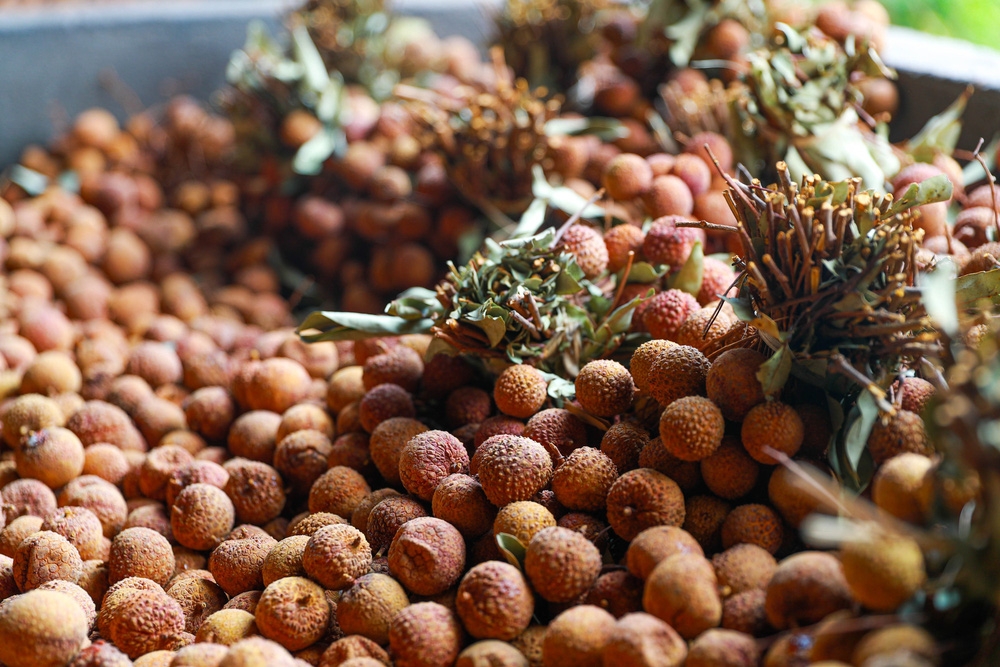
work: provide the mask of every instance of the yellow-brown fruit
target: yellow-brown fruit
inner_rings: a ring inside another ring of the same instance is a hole
[[[665,174],[654,177],[649,190],[643,195],[642,200],[647,214],[654,219],[669,215],[690,216],[693,210],[694,202],[691,191],[685,182],[677,176],[669,174]]]
[[[464,570],[465,560],[465,544],[460,533],[451,524],[433,517],[419,517],[411,520],[402,525],[393,538],[388,551],[389,572],[411,592],[419,595],[430,596],[442,593],[456,583]]]
[[[385,499],[372,508],[366,528],[364,532],[375,554],[384,554],[390,544],[398,529],[409,520],[427,516],[427,512],[422,504],[410,497],[397,495]]]
[[[490,530],[497,515],[497,510],[489,501],[477,479],[465,474],[453,474],[444,478],[435,489],[431,501],[432,515],[444,520],[456,527],[463,536],[470,539],[476,538]]]
[[[566,610],[553,619],[545,633],[542,651],[542,663],[544,667],[602,667],[602,653],[614,636],[615,620],[608,612],[592,605],[579,605]]]
[[[722,629],[711,629],[700,636],[692,643],[689,649],[685,667],[756,667],[760,658],[760,651],[757,646],[756,641],[752,636],[737,631]]]
[[[358,401],[366,394],[363,382],[363,367],[359,365],[354,365],[341,368],[332,374],[329,380],[326,397],[327,406],[334,413],[338,413],[351,403]]]
[[[369,520],[372,509],[383,500],[392,497],[399,497],[401,494],[394,489],[386,487],[384,488],[375,490],[363,499],[355,508],[351,515],[349,523],[362,532],[367,534]]]
[[[226,441],[229,449],[234,456],[240,457],[269,464],[273,462],[277,441],[277,431],[281,422],[281,416],[273,412],[264,410],[251,410],[237,417],[229,429]]]
[[[449,393],[445,402],[445,416],[449,426],[455,429],[465,426],[478,428],[479,424],[490,416],[492,409],[492,399],[489,393],[477,387],[464,386],[456,389]]]
[[[79,652],[70,664],[74,667],[130,667],[134,664],[127,656],[107,641],[101,639],[94,642]],[[199,665],[192,665],[189,667],[202,667]]]
[[[196,643],[208,642],[228,646],[248,637],[259,634],[254,615],[242,609],[224,608],[209,615],[201,624],[196,634]]]
[[[745,496],[755,487],[759,473],[759,465],[748,454],[737,438],[724,437],[721,445],[714,453],[700,462],[700,472],[705,484],[715,495],[728,500],[732,500]]]
[[[721,627],[755,636],[762,636],[767,632],[768,626],[765,609],[766,591],[758,588],[747,591],[730,596],[724,599]]]
[[[83,562],[74,546],[63,536],[50,531],[40,531],[29,535],[22,540],[13,553],[12,572],[14,581],[20,591],[27,592],[49,581],[59,579],[74,582],[79,578],[83,568]]]
[[[143,399],[133,415],[133,419],[145,440],[153,446],[159,443],[170,431],[186,429],[186,419],[180,406],[172,401],[156,395]]]
[[[144,459],[139,471],[139,487],[144,497],[163,502],[166,498],[166,492],[169,481],[174,473],[190,465],[194,460],[192,455],[185,449],[177,445],[162,445],[154,448]]]
[[[704,556],[703,550],[694,537],[682,529],[675,526],[654,526],[639,533],[630,543],[626,555],[626,564],[630,573],[641,579],[647,579],[656,566],[670,556],[680,553],[688,553]]]
[[[421,356],[413,350],[405,346],[399,345],[385,353],[374,355],[367,358],[363,365],[362,383],[365,389],[369,390],[380,384],[387,383],[397,384],[408,392],[413,394],[418,389],[423,372],[424,365]]]
[[[181,607],[175,600],[159,590],[132,590],[120,603],[111,619],[107,636],[121,650],[133,659],[150,652],[164,649],[174,644],[184,629],[185,618]]]
[[[32,479],[14,479],[3,487],[2,492],[5,520],[10,522],[19,517],[26,515],[38,516],[44,518],[56,509],[56,499],[52,490],[40,481]]]
[[[661,405],[666,406],[678,399],[690,396],[704,396],[706,379],[711,364],[702,352],[691,346],[674,344],[667,341],[654,340],[641,344],[633,354],[630,366],[632,375],[637,387],[651,396]]]
[[[536,441],[550,452],[557,450],[562,456],[567,456],[575,449],[587,444],[587,433],[585,424],[569,411],[561,408],[548,408],[540,411],[533,415],[518,433],[516,428],[512,429],[511,435],[521,435]],[[480,438],[477,432],[477,444],[481,444],[487,438]]]
[[[641,611],[622,616],[615,624],[608,642],[602,652],[603,664],[624,667],[680,667],[685,664],[685,658],[688,652],[687,645],[674,629],[656,617]]]
[[[285,505],[284,483],[279,474],[272,466],[261,462],[237,458],[226,462],[224,466],[229,475],[224,491],[234,505],[237,522],[262,525],[278,516]]]
[[[765,590],[777,567],[777,563],[772,554],[757,545],[747,544],[738,544],[714,556],[712,560],[723,597],[755,589]]]
[[[35,393],[50,396],[66,393],[78,393],[82,385],[82,374],[68,353],[57,350],[50,350],[38,354],[26,368],[22,377],[20,387],[20,394]]]
[[[661,473],[647,468],[640,468],[621,475],[612,485],[607,498],[607,519],[614,531],[623,539],[632,540],[643,530],[658,525],[680,526],[684,522],[685,508],[683,493],[675,482]]]
[[[27,537],[40,531],[44,519],[31,515],[25,515],[12,519],[0,533],[0,554],[5,558],[12,559],[20,543]]]
[[[517,637],[509,642],[510,644],[519,650],[528,660],[529,667],[543,667],[542,657],[544,638],[547,630],[547,626],[535,625],[531,625]]]
[[[84,462],[84,448],[78,437],[68,429],[53,426],[29,433],[15,450],[14,458],[18,473],[21,477],[38,479],[51,488],[60,488],[82,473]]]
[[[302,562],[302,558],[310,536],[304,535],[293,535],[285,537],[272,547],[264,561],[262,568],[262,579],[265,587],[281,578],[292,576],[302,576],[306,575]]]
[[[741,438],[746,451],[758,462],[767,465],[776,465],[779,461],[766,452],[766,448],[774,449],[789,457],[795,456],[801,446],[805,435],[803,422],[793,407],[778,401],[771,401],[757,405],[748,411],[744,419],[741,429]]]
[[[905,410],[900,410],[894,417],[890,417],[886,423],[877,421],[868,439],[867,445],[876,465],[880,465],[889,459],[900,454],[909,452],[930,456],[934,453],[933,446],[929,443],[923,420],[918,414]]]
[[[229,650],[224,645],[212,643],[197,643],[179,648],[172,657],[168,667],[216,667],[226,655]],[[100,667],[112,667],[103,665]]]
[[[396,417],[415,418],[416,412],[412,395],[397,385],[388,383],[375,387],[366,393],[360,400],[358,404],[358,418],[363,429],[369,433],[373,432],[378,425],[387,420]],[[340,423],[340,417],[348,411],[344,410],[338,416],[338,431],[345,432]]]
[[[593,586],[583,599],[583,604],[592,604],[608,611],[616,618],[621,618],[625,615],[641,611],[644,582],[640,579],[623,570],[615,570],[599,575]]]
[[[188,427],[210,441],[221,441],[225,439],[234,418],[235,408],[231,397],[225,388],[217,386],[201,387],[187,397],[182,405],[184,409]]]
[[[301,403],[291,407],[282,414],[278,429],[274,439],[279,442],[289,434],[302,430],[318,430],[329,438],[333,438],[335,434],[335,427],[330,415],[324,408],[313,403]]]
[[[664,448],[673,456],[684,461],[700,461],[714,453],[721,444],[725,429],[725,423],[721,411],[711,400],[698,396],[689,396],[672,401],[664,410],[659,421],[660,440]]]
[[[221,610],[228,600],[227,596],[220,586],[214,582],[198,576],[190,576],[183,579],[175,579],[164,591],[180,605],[185,617],[185,631],[196,635],[200,627],[209,616]]]
[[[791,470],[783,466],[777,466],[772,473],[768,485],[768,497],[771,504],[791,526],[797,528],[805,517],[812,513],[836,513],[835,509],[830,507],[808,490],[804,489],[800,481]]]
[[[526,437],[498,435],[487,440],[476,450],[477,472],[484,492],[491,503],[499,507],[520,500],[529,500],[551,480],[553,467],[551,457],[542,445]]]
[[[462,628],[456,615],[445,606],[432,602],[422,602],[410,605],[400,611],[392,621],[389,633],[390,650],[396,667],[448,667],[455,662],[462,645]]]
[[[255,612],[256,624],[262,635],[277,642],[290,651],[295,651],[311,645],[323,637],[327,630],[330,619],[330,606],[322,588],[308,579],[301,577],[285,577],[274,582],[265,588],[258,602]]]
[[[607,248],[600,232],[585,224],[576,224],[569,227],[563,234],[558,246],[558,250],[572,255],[587,278],[593,279],[601,275],[607,268],[609,258]]]
[[[389,630],[393,618],[398,612],[409,604],[409,600],[403,588],[395,579],[383,574],[369,573],[358,578],[351,587],[343,592],[336,608],[337,621],[342,631],[348,635],[361,635],[382,645],[388,644]]]
[[[636,257],[639,256],[644,238],[644,233],[639,226],[631,224],[622,224],[611,228],[604,233],[604,241],[608,254],[608,271],[617,272],[622,270],[628,262],[628,252],[634,252]]]
[[[685,504],[685,518],[682,528],[692,535],[699,543],[706,553],[713,553],[718,550],[721,543],[721,529],[731,509],[730,505],[723,500],[711,495],[698,495],[687,498]]]
[[[473,567],[466,573],[458,587],[455,604],[457,613],[465,628],[473,637],[497,639],[508,641],[518,636],[529,626],[534,610],[534,600],[528,584],[520,570],[507,563],[496,561],[488,561]]]
[[[918,543],[912,538],[904,535],[888,534],[872,526],[869,530],[869,539],[862,538],[845,542],[841,547],[840,558],[843,568],[843,574],[851,593],[856,601],[876,612],[892,612],[912,597],[923,585],[927,577],[923,553]]]
[[[333,450],[333,445],[325,434],[317,430],[305,429],[290,434],[280,441],[275,451],[273,464],[295,493],[306,495],[314,483],[328,469],[328,460]],[[345,434],[344,438],[351,439],[360,435],[364,445],[367,445],[367,438],[359,434]],[[363,448],[367,456],[367,447]]]
[[[307,574],[328,589],[337,590],[347,588],[359,577],[367,572],[371,564],[372,555],[370,546],[362,533],[351,526],[342,524],[332,524],[319,529],[311,536],[303,554],[302,563]]]
[[[808,625],[818,622],[831,613],[851,606],[852,600],[841,562],[832,554],[813,551],[804,551],[785,558],[779,564],[767,587],[765,608],[768,622],[777,629]]]
[[[291,359],[276,357],[262,361],[251,377],[247,396],[250,408],[254,410],[268,410],[280,414],[302,400],[307,396],[311,380],[309,374],[301,364]]]
[[[323,129],[322,123],[309,110],[299,109],[293,109],[283,118],[279,131],[279,136],[283,144],[294,149],[298,149]]]
[[[877,470],[872,483],[872,499],[877,506],[899,519],[917,524],[922,523],[927,512],[923,497],[926,476],[933,466],[933,462],[929,457],[914,453],[903,453],[887,460]]]
[[[80,507],[64,507],[57,510],[44,519],[40,531],[51,531],[63,536],[76,548],[83,560],[97,559],[102,556],[104,538],[102,525],[96,515],[88,509]]]
[[[556,526],[557,522],[552,513],[539,503],[532,501],[517,501],[506,505],[497,512],[492,528],[494,536],[504,533],[512,535],[526,545],[542,529]]]
[[[87,621],[84,613],[71,597],[62,592],[44,590],[11,597],[0,603],[0,661],[10,667],[61,667],[69,662],[85,644],[87,639]]]
[[[129,469],[129,463],[121,449],[114,445],[103,443],[86,446],[84,452],[85,457],[83,469],[81,474],[97,476],[117,486],[121,483]]]
[[[208,567],[217,582],[229,596],[235,596],[246,591],[263,589],[262,574],[263,563],[274,544],[274,540],[265,534],[239,538],[235,538],[231,535],[211,552],[208,561]]]
[[[781,520],[775,512],[768,506],[759,504],[745,504],[732,509],[726,517],[721,529],[722,547],[728,549],[738,544],[753,544],[762,548],[771,554],[775,554],[781,546],[784,540],[784,528]]]
[[[233,528],[235,517],[235,509],[233,503],[222,489],[209,484],[194,483],[187,486],[177,495],[170,512],[170,524],[174,538],[183,546],[200,551],[207,551],[215,548]]]
[[[529,667],[528,660],[521,652],[507,642],[496,640],[484,640],[473,643],[462,650],[457,659],[454,667],[477,667],[481,665],[490,665],[490,667]],[[349,665],[346,667],[365,667],[361,665]]]
[[[871,631],[858,642],[851,657],[851,665],[867,666],[870,660],[875,664],[880,664],[874,659],[880,656],[888,656],[898,652],[905,652],[925,660],[932,665],[937,665],[940,659],[938,646],[932,635],[925,629],[915,625],[901,624],[886,627]]]
[[[702,480],[700,470],[700,462],[683,461],[674,456],[662,446],[659,435],[650,441],[639,455],[639,468],[651,468],[674,480],[684,493],[693,492],[702,486]]]
[[[21,441],[26,438],[33,432],[55,426],[63,426],[66,420],[58,404],[53,399],[37,394],[26,394],[12,399],[3,409],[0,419],[2,419],[4,440],[10,448],[16,449]]]
[[[573,451],[554,472],[551,484],[557,500],[568,509],[583,511],[599,511],[604,509],[608,492],[619,474],[612,460],[595,448],[582,447]]]
[[[680,553],[669,557],[656,566],[646,581],[643,599],[643,606],[645,611],[668,623],[685,639],[692,639],[707,630],[718,626],[721,620],[722,605],[717,588],[717,578],[710,562],[702,556],[689,553]]]
[[[760,366],[767,359],[759,351],[748,348],[735,348],[722,353],[713,362],[706,379],[706,389],[708,397],[717,404],[727,420],[741,423],[751,408],[763,402],[765,398],[761,384],[757,377]]]
[[[344,466],[334,466],[316,480],[310,491],[308,503],[310,512],[329,512],[345,518],[350,517],[355,507],[372,491],[359,472]]]
[[[266,665],[270,667],[297,667],[298,664],[289,652],[276,642],[257,636],[252,636],[241,640],[232,645],[218,667],[255,667],[259,665]]]
[[[602,177],[602,184],[610,198],[621,201],[630,200],[648,191],[653,181],[653,170],[643,157],[630,153],[622,153],[611,159],[605,168]]]
[[[624,366],[612,360],[596,360],[587,363],[580,371],[575,381],[576,398],[584,409],[592,414],[603,417],[612,417],[628,410],[632,403],[635,389],[632,377]]]
[[[600,552],[585,536],[566,528],[552,527],[539,531],[528,544],[524,564],[524,569],[535,591],[542,597],[551,602],[562,603],[574,601],[590,589],[600,572],[602,562]]]
[[[600,451],[610,458],[619,474],[625,473],[638,467],[640,454],[645,446],[649,444],[649,434],[639,425],[632,422],[624,421],[613,425],[605,432],[601,440]]]
[[[156,501],[147,501],[143,498],[132,505],[136,508],[131,510],[123,527],[125,529],[136,527],[149,528],[159,533],[172,542],[174,541],[170,524],[170,520],[167,508],[163,504]]]
[[[693,310],[678,328],[674,340],[681,345],[688,345],[703,351],[707,350],[715,341],[725,335],[736,320],[725,311],[721,311],[717,316],[715,304]],[[707,334],[705,330],[708,326]]]
[[[197,459],[185,467],[175,470],[168,480],[166,492],[166,500],[168,505],[173,505],[178,496],[183,489],[193,484],[208,484],[224,490],[230,474],[219,464],[210,460]]]
[[[469,457],[464,445],[456,437],[445,431],[428,431],[413,436],[400,452],[399,461],[399,474],[401,482],[406,490],[421,500],[430,501],[438,484],[449,474],[468,473]]]
[[[300,519],[293,519],[287,530],[286,537],[301,535],[311,537],[317,530],[328,525],[337,524],[347,524],[348,522],[343,518],[335,514],[323,512],[302,515]]]
[[[110,554],[108,559],[109,573],[109,580],[112,584],[128,577],[142,577],[150,579],[161,585],[165,584],[173,574],[175,566],[174,555],[169,542],[164,536],[152,529],[141,527],[123,529],[112,541]]]
[[[394,417],[381,422],[371,433],[369,444],[369,449],[372,461],[386,482],[394,486],[401,486],[401,481],[399,475],[399,458],[403,449],[413,437],[428,430],[426,426],[415,419],[404,417]]]
[[[498,409],[505,414],[515,417],[524,419],[528,418],[541,409],[547,399],[547,384],[541,373],[531,366],[520,364],[505,368],[498,377],[494,386],[493,398]]]

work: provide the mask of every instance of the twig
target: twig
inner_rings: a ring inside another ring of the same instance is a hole
[[[578,221],[585,210],[603,196],[605,192],[604,188],[601,188],[590,197],[583,206],[570,217],[557,231],[552,242],[551,247],[556,247],[559,243],[562,237],[570,227]]]
[[[994,178],[980,151],[985,140],[981,137],[973,154],[974,159],[982,166],[986,174],[987,180],[991,193],[991,199],[994,217],[994,221],[996,230],[996,240],[1000,240],[1000,207],[998,207],[997,195]],[[949,245],[949,252],[951,251]]]

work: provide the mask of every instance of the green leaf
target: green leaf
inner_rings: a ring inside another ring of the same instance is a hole
[[[992,269],[987,271],[968,274],[957,278],[955,287],[956,297],[960,308],[967,308],[975,306],[980,300],[988,299],[995,304],[1000,304],[1000,269]]]
[[[515,230],[511,235],[512,238],[534,235],[541,227],[545,221],[548,208],[548,202],[544,199],[536,197],[522,215]]]
[[[316,311],[307,316],[296,330],[302,340],[309,342],[347,340],[361,340],[366,338],[429,332],[434,322],[432,319],[405,319],[395,316],[333,311]],[[313,331],[317,333],[306,333]]]
[[[614,118],[596,117],[585,117],[581,118],[555,118],[546,122],[543,130],[545,135],[549,137],[562,136],[571,136],[594,135],[606,142],[610,142],[629,137],[629,130],[618,120]]]
[[[342,130],[327,127],[315,135],[299,148],[294,157],[292,166],[295,172],[304,175],[316,175],[321,172],[323,163],[336,152],[339,146],[346,142]]]
[[[304,67],[304,83],[313,92],[318,95],[326,88],[329,81],[329,74],[320,54],[312,40],[307,29],[304,25],[298,25],[292,31],[292,45],[296,60]]]
[[[772,397],[779,395],[787,381],[792,367],[793,355],[788,345],[784,344],[766,361],[760,365],[756,376],[762,387],[765,396]]]
[[[697,241],[693,246],[690,255],[681,268],[670,280],[670,287],[681,290],[695,296],[699,293],[703,280],[704,253],[701,242]]]
[[[749,323],[754,327],[764,336],[763,340],[773,349],[777,349],[782,343],[782,333],[776,322],[772,318],[762,313],[754,317]]]
[[[628,275],[626,281],[629,283],[654,283],[662,277],[667,270],[662,264],[659,268],[647,262],[634,262]]]
[[[842,442],[838,442],[837,453],[841,460],[842,469],[845,474],[843,480],[852,488],[859,491],[863,489],[869,480],[862,476],[862,462],[868,452],[867,447],[868,439],[879,416],[879,411],[877,403],[871,392],[863,389],[847,417]]]
[[[903,194],[895,199],[886,213],[886,217],[898,214],[914,207],[925,204],[950,200],[953,193],[953,186],[949,178],[943,173],[920,182],[911,184]]]
[[[959,327],[959,320],[956,293],[957,285],[956,281],[957,267],[952,260],[940,261],[932,272],[920,274],[921,300],[928,314],[937,327],[952,337],[958,334]],[[990,294],[997,294],[996,290]]]
[[[723,301],[730,305],[739,320],[750,323],[754,321],[757,316],[753,309],[749,299],[737,297],[723,297]]]
[[[495,538],[499,551],[506,559],[510,564],[522,571],[526,552],[526,547],[516,536],[506,533],[498,533]]]
[[[49,183],[48,177],[41,173],[18,164],[14,164],[10,169],[7,175],[10,181],[22,188],[29,196],[39,196],[45,191]]]

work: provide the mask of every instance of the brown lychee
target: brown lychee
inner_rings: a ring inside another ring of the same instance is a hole
[[[88,560],[98,558],[102,555],[104,538],[102,525],[96,515],[88,509],[81,507],[62,507],[47,516],[39,528],[44,531],[51,531],[63,536],[75,547],[83,560]]]
[[[12,571],[14,580],[20,591],[26,592],[54,579],[60,579],[75,582],[82,571],[83,563],[76,548],[63,536],[50,531],[38,531],[24,538],[13,553]]]
[[[232,529],[235,521],[235,509],[233,503],[223,490],[213,485],[196,483],[187,486],[178,494],[170,510],[170,520],[173,536],[182,545],[192,549],[202,551],[214,549]]]
[[[584,511],[601,511],[605,506],[608,492],[619,474],[613,462],[599,450],[588,447],[582,447],[573,451],[555,471],[552,478],[552,489],[558,501],[568,509]]]
[[[352,526],[340,524],[332,524],[319,529],[311,536],[303,554],[302,563],[308,575],[328,589],[338,590],[346,588],[368,571],[372,556],[371,549],[363,534]]]
[[[446,607],[434,602],[421,602],[410,605],[399,611],[392,621],[389,632],[390,651],[397,667],[430,667],[438,665],[451,665],[456,660],[462,644],[462,628],[456,615]]]
[[[681,553],[671,556],[657,565],[646,580],[643,601],[644,610],[668,623],[685,639],[692,639],[708,629],[718,626],[721,620],[722,606],[718,592],[716,575],[709,561],[697,554]]]
[[[665,341],[652,340],[640,345],[633,354],[630,366],[632,376],[638,388],[651,396],[661,405],[665,406],[677,399],[689,396],[704,396],[706,377],[711,364],[702,352],[693,347],[679,345]]]
[[[326,634],[330,618],[330,608],[323,590],[320,586],[306,578],[293,576],[280,579],[267,586],[261,595],[254,614],[257,626],[262,635],[277,642],[289,650],[294,651],[310,646]]]
[[[735,545],[745,543],[758,545],[773,555],[778,551],[784,541],[784,528],[781,520],[775,511],[766,505],[758,504],[745,504],[733,508],[728,514],[722,524],[721,533],[722,544],[723,548],[728,549]]]
[[[85,458],[83,446],[78,437],[70,430],[56,426],[51,426],[31,433],[21,441],[13,454],[18,473],[21,477],[38,479],[51,488],[60,488],[82,473]]]
[[[695,297],[679,289],[667,289],[657,293],[644,304],[642,315],[642,323],[654,339],[663,339],[673,341],[681,325],[692,312],[698,309],[699,305]]]
[[[765,450],[768,448],[774,449],[788,457],[794,456],[801,446],[804,438],[804,426],[800,417],[793,407],[779,401],[769,401],[755,406],[748,411],[743,421],[741,432],[741,439],[746,450],[757,462],[767,465],[774,465],[780,462]]]
[[[803,551],[783,559],[779,564],[766,589],[766,611],[768,622],[777,629],[807,625],[818,622],[829,614],[841,609],[848,609],[853,602],[841,562],[832,554],[813,551]]]
[[[457,438],[445,431],[428,431],[413,436],[400,452],[399,461],[399,473],[402,484],[409,492],[424,501],[430,501],[437,486],[448,475],[468,472],[469,456],[464,446]]]
[[[529,541],[525,559],[525,570],[536,592],[550,602],[570,602],[585,593],[592,586],[601,569],[601,554],[594,545],[582,535],[566,528],[554,527],[541,530]]]
[[[11,667],[31,667],[63,665],[68,663],[86,643],[88,629],[85,614],[69,595],[63,592],[42,590],[8,598],[0,603],[0,661]]]
[[[366,432],[371,433],[382,422],[394,417],[400,417],[415,418],[416,412],[411,394],[401,387],[391,383],[375,386],[360,399],[358,407],[360,423]],[[344,432],[340,427],[338,422],[338,431]]]
[[[224,490],[232,502],[236,512],[236,517],[239,522],[262,525],[279,515],[285,504],[284,484],[278,472],[271,466],[261,462],[237,458],[226,462],[225,469],[230,474]]]
[[[498,377],[494,386],[493,398],[498,409],[505,414],[515,417],[524,419],[530,417],[543,406],[547,397],[547,384],[541,373],[531,366],[521,364],[507,367]]]
[[[634,612],[619,618],[612,631],[610,639],[603,650],[602,655],[604,664],[620,665],[624,667],[641,667],[654,664],[664,667],[679,667],[683,664],[688,651],[687,645],[673,628],[661,620],[649,614],[641,612]]]
[[[742,543],[731,547],[713,556],[712,562],[724,597],[754,589],[765,590],[778,565],[772,554],[757,545]]]
[[[498,435],[487,440],[476,450],[477,467],[476,472],[485,493],[490,502],[499,507],[518,500],[528,500],[549,483],[552,475],[552,458],[542,445],[529,438],[516,436]]]
[[[884,422],[876,422],[868,439],[868,448],[877,466],[894,456],[908,452],[930,456],[933,452],[933,448],[928,439],[922,418],[918,414],[905,410],[901,410]]]
[[[648,191],[653,181],[653,174],[652,169],[643,157],[629,153],[624,153],[616,156],[605,167],[602,177],[602,184],[611,198],[616,200],[625,201],[632,199]]]
[[[562,408],[548,408],[540,411],[533,415],[522,428],[523,432],[517,433],[518,428],[510,429],[512,435],[522,435],[539,443],[550,452],[556,450],[565,457],[577,448],[587,444],[587,434],[585,425],[569,411]],[[477,447],[485,441],[477,436]]]
[[[122,530],[112,541],[110,555],[108,559],[109,573],[109,580],[112,584],[128,577],[144,577],[152,580],[163,586],[173,574],[175,566],[174,556],[169,541],[159,533],[149,528],[137,527]]]
[[[679,526],[684,522],[685,510],[683,494],[675,482],[657,471],[645,468],[641,468],[623,474],[612,484],[607,497],[607,512],[608,520],[615,532],[624,539],[631,540],[643,530],[652,526],[663,525]]]
[[[457,528],[465,538],[476,538],[490,530],[497,513],[496,508],[490,503],[477,479],[468,475],[459,473],[447,476],[436,487],[431,501],[432,513],[435,517],[445,520]]]
[[[9,447],[16,449],[21,441],[29,436],[33,432],[54,426],[62,426],[66,421],[57,403],[51,398],[37,394],[24,394],[11,400],[2,410],[3,434],[4,440]]]
[[[402,586],[393,578],[384,574],[370,573],[358,578],[351,587],[343,592],[337,604],[337,620],[342,631],[348,635],[360,635],[372,640],[381,645],[388,644],[390,627],[392,620],[398,612],[409,604],[409,600]]]
[[[690,646],[685,667],[714,667],[722,665],[729,667],[755,667],[758,663],[760,656],[760,651],[753,637],[744,633],[725,629],[710,629],[696,639]]]
[[[540,504],[532,501],[516,501],[503,506],[497,513],[491,528],[494,536],[504,533],[515,536],[525,546],[542,529],[556,526],[557,522],[552,513],[546,508]]]
[[[933,465],[933,461],[924,455],[912,453],[903,453],[887,460],[878,469],[872,482],[872,499],[877,506],[902,520],[918,524],[924,520],[927,508],[924,501],[925,478]]]
[[[602,663],[602,653],[614,636],[615,620],[608,612],[592,605],[579,605],[562,612],[549,625],[543,640],[542,661],[544,667],[600,667]]]
[[[465,563],[465,543],[460,533],[449,523],[433,517],[421,517],[410,520],[402,525],[393,538],[388,551],[389,572],[410,591],[419,595],[431,596],[445,591],[457,582],[463,571]]]
[[[185,618],[185,631],[196,635],[206,619],[223,608],[228,599],[221,587],[213,581],[197,576],[193,576],[183,579],[175,579],[164,591],[180,605]]]
[[[276,542],[266,534],[235,538],[232,535],[221,543],[211,553],[208,560],[208,567],[217,582],[229,596],[235,596],[246,591],[263,589],[262,574],[263,563]]]
[[[371,433],[369,447],[372,460],[385,480],[391,485],[401,486],[399,475],[399,457],[403,449],[413,437],[428,430],[426,426],[417,420],[406,417],[395,417],[386,420],[379,424]]]
[[[626,411],[631,406],[635,390],[633,380],[627,369],[617,362],[610,360],[596,360],[587,363],[580,371],[575,381],[576,397],[585,410],[597,416],[611,417]]]
[[[563,234],[558,246],[559,250],[573,256],[586,277],[592,279],[601,275],[607,268],[609,260],[608,251],[600,232],[585,224],[577,224],[569,227]]]

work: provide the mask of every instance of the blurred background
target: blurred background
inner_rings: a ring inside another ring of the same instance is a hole
[[[894,24],[910,27],[935,34],[959,38],[996,49],[1000,49],[1000,0],[881,0],[883,5],[887,8]]]

